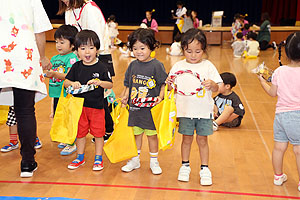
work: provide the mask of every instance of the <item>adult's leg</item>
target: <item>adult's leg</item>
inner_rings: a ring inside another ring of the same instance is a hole
[[[107,134],[111,134],[113,131],[113,122],[112,118],[110,114],[110,110],[109,110],[107,98],[105,98],[104,101],[105,118],[105,131]]]
[[[32,163],[36,162],[34,156],[36,152],[34,147],[36,140],[36,123],[35,110],[34,106],[35,104],[34,99],[35,95],[35,91],[26,90],[17,88],[13,88],[14,101],[14,105],[15,111],[18,127],[17,126],[18,130],[19,139],[21,144],[21,148],[20,150],[22,158],[22,163]]]

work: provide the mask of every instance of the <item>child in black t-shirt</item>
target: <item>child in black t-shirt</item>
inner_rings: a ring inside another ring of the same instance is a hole
[[[73,89],[78,89],[85,85],[95,85],[95,89],[90,91],[74,95],[74,96],[84,98],[83,110],[78,123],[77,142],[77,158],[72,163],[68,165],[68,169],[75,169],[84,164],[85,163],[84,156],[84,152],[87,132],[90,132],[95,138],[95,161],[93,166],[93,170],[98,171],[103,169],[103,165],[102,156],[104,143],[103,138],[105,134],[105,112],[103,108],[104,104],[104,89],[111,89],[113,85],[108,69],[97,59],[97,53],[100,47],[100,41],[96,33],[90,30],[83,30],[76,35],[75,42],[75,47],[81,60],[74,64],[66,77],[65,83],[65,87],[72,86]]]
[[[236,84],[236,78],[233,73],[225,72],[220,75],[223,81],[223,82],[219,87],[219,93],[214,99],[215,104],[214,109],[215,117],[215,121],[213,121],[213,129],[214,131],[218,130],[218,126],[220,125],[231,128],[232,127],[236,127],[240,126],[241,122],[242,119],[245,113],[244,107],[239,97],[232,89]]]

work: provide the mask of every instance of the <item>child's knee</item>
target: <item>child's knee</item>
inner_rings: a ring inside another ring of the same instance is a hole
[[[207,136],[203,136],[197,135],[197,142],[199,146],[206,146],[208,143]]]

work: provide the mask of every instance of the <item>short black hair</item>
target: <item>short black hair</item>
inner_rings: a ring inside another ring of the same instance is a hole
[[[236,36],[238,39],[242,39],[243,37],[243,36],[242,32],[238,32],[236,35]]]
[[[244,24],[244,27],[247,31],[250,27],[250,24],[248,23],[246,24]]]
[[[78,48],[82,45],[87,45],[88,43],[93,44],[96,48],[98,51],[100,48],[100,41],[98,36],[94,31],[90,30],[82,30],[76,35],[75,40],[75,49],[78,50]]]
[[[133,45],[138,41],[148,46],[151,51],[155,50],[159,45],[159,43],[155,38],[154,31],[150,29],[139,28],[131,33],[128,38],[129,44],[129,49],[131,50],[133,49]]]
[[[248,31],[247,38],[247,39],[251,39],[250,38],[254,40],[258,39],[257,38],[257,34],[255,32],[251,31],[249,33]]]
[[[180,42],[181,40],[181,35],[182,34],[178,33],[174,36],[174,40],[177,42]]]
[[[182,35],[181,40],[181,47],[183,50],[187,49],[189,44],[196,40],[200,43],[201,43],[201,47],[204,52],[206,52],[207,46],[207,40],[205,35],[203,31],[199,29],[193,28],[190,29]]]
[[[75,37],[78,32],[77,28],[73,26],[69,25],[63,25],[61,26],[55,31],[54,36],[55,39],[66,39],[70,41],[70,45],[74,45],[75,39]]]
[[[229,84],[232,89],[235,85],[236,87],[236,83],[237,81],[235,75],[229,72],[223,72],[225,73],[221,73],[220,75],[222,79],[224,84],[227,85],[225,84]]]
[[[176,5],[180,5],[183,6],[185,4],[183,2],[179,0],[179,1],[176,2]]]
[[[300,60],[300,32],[296,32],[291,34],[287,37],[285,44],[285,51],[288,58],[293,61],[299,62]]]

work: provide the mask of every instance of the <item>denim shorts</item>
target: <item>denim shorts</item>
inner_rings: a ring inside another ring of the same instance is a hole
[[[286,112],[276,113],[273,126],[274,132],[274,141],[279,142],[289,142],[294,145],[300,145],[300,110],[296,111],[290,111]]]
[[[194,135],[194,130],[196,130],[196,134],[202,136],[207,136],[213,134],[213,123],[212,119],[207,119],[199,118],[201,119],[195,118],[191,119],[191,118],[180,117],[179,120],[179,127],[178,132],[184,135]]]

